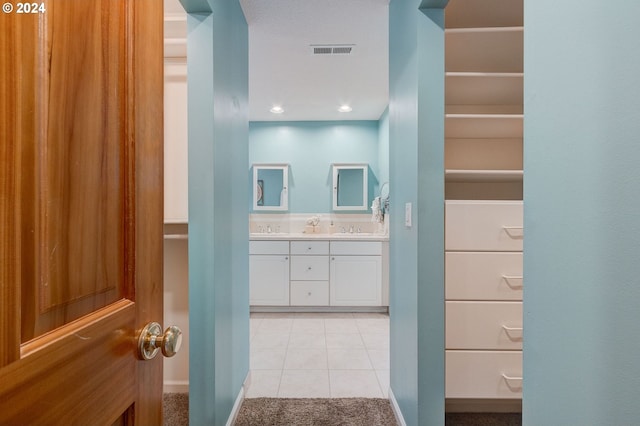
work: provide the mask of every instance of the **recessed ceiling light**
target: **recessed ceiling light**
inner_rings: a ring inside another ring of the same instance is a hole
[[[275,114],[280,114],[284,112],[284,109],[280,106],[274,106],[270,109],[270,113],[271,112]]]
[[[341,105],[338,109],[339,112],[351,112],[353,108],[348,105]]]

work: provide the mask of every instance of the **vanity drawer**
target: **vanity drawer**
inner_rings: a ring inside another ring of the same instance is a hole
[[[488,398],[503,399],[513,398],[518,399],[522,397],[522,351],[454,351],[446,350],[446,385],[445,394],[446,398]]]
[[[329,255],[329,241],[291,241],[291,255]]]
[[[523,203],[519,201],[447,201],[445,209],[445,249],[453,251],[522,251],[523,228]]]
[[[291,281],[290,296],[290,304],[293,306],[329,306],[329,285],[328,281]]]
[[[329,256],[291,256],[290,276],[292,280],[316,280],[320,281],[329,279]]]
[[[521,252],[445,252],[445,299],[451,300],[522,300],[522,292],[523,256]]]
[[[268,255],[278,255],[276,254],[289,255],[289,241],[249,241],[249,254]]]
[[[330,251],[332,255],[382,255],[382,242],[345,241],[332,241]]]
[[[446,302],[446,349],[504,350],[522,350],[522,302],[473,302],[461,301],[459,302]]]

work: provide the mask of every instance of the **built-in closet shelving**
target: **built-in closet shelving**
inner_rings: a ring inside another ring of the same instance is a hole
[[[445,44],[446,48],[445,69],[445,137],[446,199],[522,199],[523,72],[523,25],[521,0],[494,0],[479,2],[475,0],[452,0],[446,10]]]
[[[522,329],[523,155],[523,0],[450,0],[445,12],[445,267],[446,386],[447,411],[517,411],[521,409],[522,383]]]

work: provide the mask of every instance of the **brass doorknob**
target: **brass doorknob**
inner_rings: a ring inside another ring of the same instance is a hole
[[[170,326],[162,334],[162,327],[156,322],[150,322],[141,330],[138,342],[138,354],[141,359],[145,360],[149,360],[155,357],[160,350],[165,357],[173,357],[180,349],[182,341],[182,332],[180,328],[176,326]]]

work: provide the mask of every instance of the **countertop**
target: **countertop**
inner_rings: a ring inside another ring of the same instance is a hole
[[[250,233],[250,240],[254,241],[277,240],[316,240],[363,241],[389,241],[389,235],[370,233],[347,233],[332,233],[334,234],[323,233]]]

